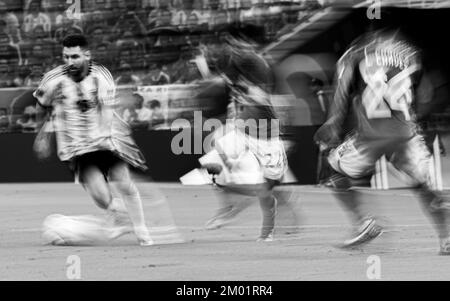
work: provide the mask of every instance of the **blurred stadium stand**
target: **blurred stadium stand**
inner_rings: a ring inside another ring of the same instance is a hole
[[[264,39],[268,41],[274,41],[280,33],[287,32],[292,25],[298,23],[307,15],[313,14],[321,6],[317,0],[292,1],[258,0],[187,0],[183,1],[169,0],[88,0],[84,1],[34,0],[13,1],[9,0],[0,0],[0,13],[3,17],[0,23],[0,59],[6,59],[11,66],[27,65],[33,57],[41,59],[41,54],[47,58],[43,61],[44,72],[61,62],[58,45],[64,36],[71,33],[84,33],[89,37],[94,50],[94,58],[100,61],[115,73],[119,72],[120,63],[127,63],[138,73],[154,62],[170,65],[179,59],[182,49],[187,43],[200,44],[208,44],[216,28],[225,24],[243,25],[248,23],[265,26]],[[20,85],[28,75],[18,72],[16,68],[12,68],[20,79],[15,85]],[[118,61],[106,58],[105,51],[109,54],[113,53],[119,57]],[[79,15],[72,13],[77,1],[81,10]],[[169,74],[169,78],[178,78]]]
[[[200,85],[210,85],[212,91],[218,88],[211,83],[201,83],[202,73],[193,60],[198,50],[220,47],[217,32],[225,25],[243,26],[247,23],[261,27],[261,35],[252,37],[259,42],[260,50],[279,71],[284,68],[279,76],[274,98],[280,118],[288,122],[292,127],[285,134],[299,141],[310,141],[317,127],[323,122],[326,115],[326,104],[331,101],[332,83],[336,59],[364,27],[360,25],[368,21],[345,22],[355,19],[352,8],[359,7],[366,9],[374,1],[354,0],[126,0],[0,0],[0,104],[0,133],[10,132],[20,145],[20,132],[33,132],[18,123],[33,99],[30,93],[39,81],[43,73],[62,63],[60,40],[69,33],[84,33],[90,41],[94,59],[110,69],[117,83],[124,86],[119,90],[120,96],[129,109],[135,106],[133,93],[142,86],[171,86],[156,93],[163,98],[172,92],[180,98],[171,100],[174,110],[185,116],[193,110],[192,102],[179,96],[180,85],[192,85],[194,91]],[[304,145],[294,151],[295,158],[290,162],[303,167],[303,171],[296,175],[301,183],[314,183],[316,146]],[[436,8],[450,7],[449,1],[391,0],[388,5],[403,7]],[[450,112],[448,107],[431,118],[423,121],[426,127],[437,130],[450,129]],[[196,109],[212,101],[209,93],[196,95]],[[181,171],[159,178],[168,180],[180,175]],[[183,170],[190,170],[193,158],[183,158],[190,165]],[[159,133],[162,142],[171,135]],[[138,133],[144,142],[145,133]]]

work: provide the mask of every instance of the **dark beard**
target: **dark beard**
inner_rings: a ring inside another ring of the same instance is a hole
[[[69,68],[68,72],[71,78],[77,82],[81,81],[82,80],[83,68],[75,68],[71,69]]]

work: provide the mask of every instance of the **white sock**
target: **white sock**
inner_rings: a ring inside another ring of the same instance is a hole
[[[143,209],[141,198],[139,193],[136,188],[134,194],[128,195],[124,195],[126,201],[126,205],[128,212],[133,224],[135,233],[139,240],[149,240],[150,238],[148,229],[146,225]]]

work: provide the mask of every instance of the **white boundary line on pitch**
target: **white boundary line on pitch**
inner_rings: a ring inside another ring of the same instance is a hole
[[[351,226],[335,225],[328,225],[324,224],[322,225],[312,225],[290,226],[276,226],[276,228],[281,229],[299,229],[300,233],[302,229],[314,229],[319,228],[323,229],[336,228],[348,228]],[[227,226],[214,230],[208,230],[203,227],[198,227],[180,226],[176,229],[195,230],[203,230],[206,232],[211,232],[224,229],[260,229],[260,226]],[[397,225],[391,225],[387,228],[407,228],[420,227],[424,227],[435,226],[432,224],[403,224]],[[21,229],[10,229],[5,232],[17,233],[34,232],[39,232],[43,230],[40,228],[25,228]],[[153,227],[149,227],[150,229]]]

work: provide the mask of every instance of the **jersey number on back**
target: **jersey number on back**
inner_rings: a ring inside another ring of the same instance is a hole
[[[362,95],[362,102],[369,119],[380,118],[390,118],[392,115],[392,111],[399,111],[403,113],[406,121],[411,119],[409,108],[412,102],[412,92],[411,88],[412,84],[410,76],[413,70],[409,68],[403,70],[388,81],[383,68],[377,68],[375,72],[370,74],[368,73],[364,63],[361,63],[360,68],[363,79],[367,85]]]

